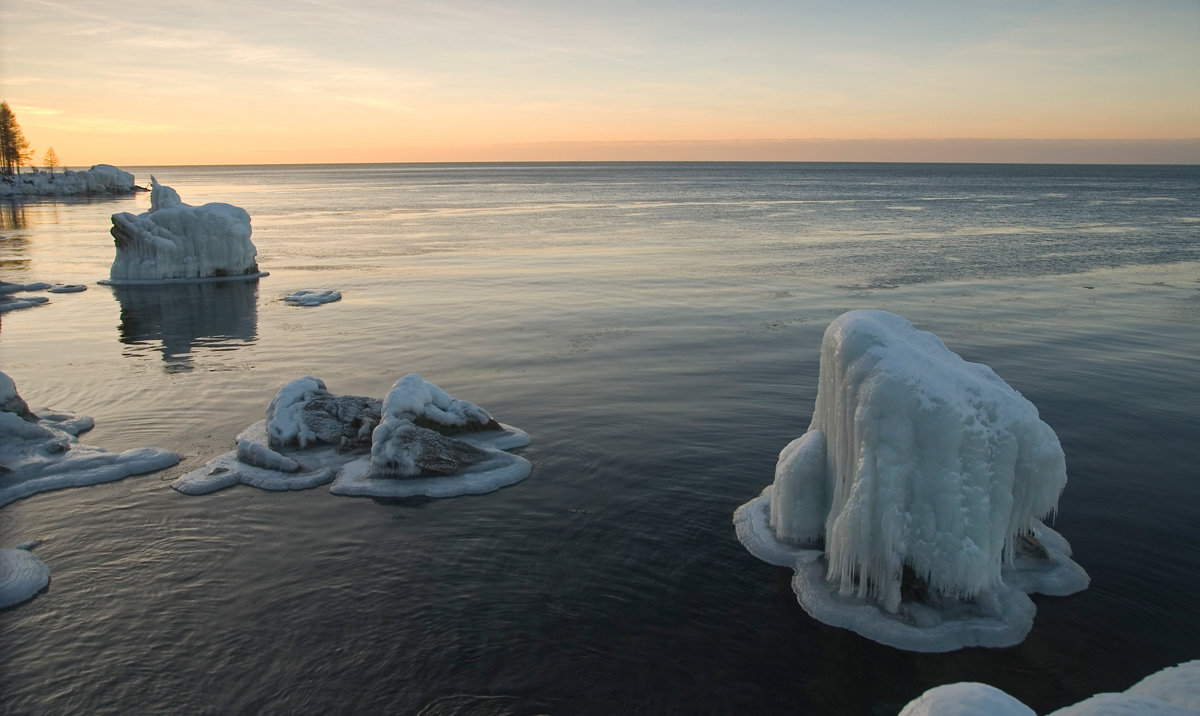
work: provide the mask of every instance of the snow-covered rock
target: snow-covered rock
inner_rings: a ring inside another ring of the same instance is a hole
[[[171,187],[160,185],[152,176],[151,211],[137,215],[125,212],[112,215],[112,234],[115,240],[116,256],[110,270],[109,284],[147,283],[177,280],[233,280],[257,278],[266,274],[259,271],[256,261],[257,250],[250,240],[251,232],[250,216],[244,209],[224,203],[211,203],[196,207],[185,204]]]
[[[42,411],[38,415],[31,411],[18,393],[11,378],[0,371],[0,507],[20,498],[46,491],[97,484],[157,470],[179,463],[180,455],[157,448],[131,449],[121,453],[109,453],[95,447],[79,444],[76,436],[95,425],[90,417],[65,413]]]
[[[34,171],[11,177],[3,177],[0,181],[0,196],[26,196],[30,197],[53,196],[70,196],[108,194],[129,194],[139,189],[134,183],[135,179],[134,175],[111,165],[100,164],[83,171],[66,170],[61,173]]]
[[[1157,716],[1194,716],[1200,712],[1200,660],[1193,660],[1151,674],[1124,692],[1099,694],[1053,712],[1047,716],[1142,716],[1150,714]],[[936,687],[928,690],[905,706],[899,716],[1027,716],[1034,711],[1004,692],[989,685],[973,682],[962,682]]]
[[[793,585],[802,606],[812,617],[898,648],[920,651],[947,651],[968,646],[1007,646],[1020,642],[1031,628],[1035,609],[1026,592],[1066,595],[1087,588],[1088,575],[1071,560],[1067,541],[1040,521],[1054,510],[1066,480],[1065,457],[1054,431],[1039,418],[1036,408],[984,365],[966,362],[930,333],[919,331],[900,316],[880,311],[852,311],[837,318],[826,331],[822,345],[818,395],[809,431],[781,451],[773,484],[734,514],[738,538],[756,557],[797,570]]]
[[[50,578],[50,569],[30,551],[37,543],[29,542],[16,547],[0,549],[0,610],[29,600],[48,585]]]
[[[320,305],[341,300],[342,296],[339,291],[328,289],[304,289],[293,292],[283,299],[287,304],[309,307]]]
[[[529,444],[531,438],[523,431],[497,422],[479,406],[454,398],[414,373],[399,379],[385,399],[330,394],[322,380],[309,376],[296,379],[282,386],[267,408],[267,417],[238,434],[237,450],[215,457],[206,466],[180,477],[172,486],[186,494],[202,494],[240,483],[271,490],[307,489],[334,480],[329,492],[343,495],[385,497],[442,497],[489,492],[526,478],[533,466],[525,459],[504,451]]]

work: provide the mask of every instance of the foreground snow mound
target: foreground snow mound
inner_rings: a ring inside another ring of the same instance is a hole
[[[899,648],[920,651],[947,651],[968,646],[1007,646],[1020,642],[1031,628],[1035,607],[1026,592],[1066,595],[1087,587],[1088,575],[1071,560],[1068,542],[1040,521],[1054,510],[1066,480],[1065,459],[1055,432],[1039,418],[1036,408],[984,365],[966,362],[930,333],[915,330],[907,320],[888,312],[863,310],[846,313],[831,323],[823,338],[817,402],[808,432],[781,451],[773,485],[734,514],[738,536],[747,549],[765,561],[797,569],[793,585],[803,609],[816,618]]]
[[[100,164],[83,171],[66,170],[61,173],[45,172],[36,171],[16,177],[6,177],[0,184],[0,196],[71,196],[109,194],[129,194],[139,189],[134,185],[135,175],[110,165]]]
[[[159,282],[169,280],[222,280],[249,279],[263,276],[256,262],[256,248],[250,240],[251,232],[250,217],[244,209],[224,203],[211,203],[196,207],[184,204],[174,189],[161,185],[152,176],[151,211],[136,216],[126,212],[112,215],[112,230],[117,252],[107,283]]]
[[[31,599],[48,585],[50,578],[50,569],[30,551],[37,544],[31,542],[12,548],[0,548],[0,609],[7,608]]]
[[[91,418],[67,413],[33,412],[19,395],[11,378],[0,371],[0,506],[30,495],[50,490],[91,485],[158,470],[179,463],[180,456],[165,450],[154,448],[138,448],[115,454],[77,443],[77,435],[95,425]]]
[[[1145,714],[1160,716],[1193,716],[1200,712],[1200,661],[1191,661],[1153,673],[1124,692],[1099,694],[1076,704],[1052,712],[1049,716],[1141,716]],[[1034,711],[999,689],[981,683],[965,682],[941,686],[929,690],[911,702],[900,712],[900,716],[965,716],[979,714],[1010,716],[1028,716]]]
[[[443,497],[490,492],[528,477],[533,466],[525,459],[504,451],[529,444],[528,433],[497,422],[479,406],[454,398],[415,373],[400,378],[385,399],[331,394],[320,379],[309,376],[287,382],[270,402],[265,420],[259,421],[238,436],[237,450],[215,457],[209,464],[176,480],[172,487],[186,494],[202,494],[240,483],[271,490],[306,489],[335,480],[330,492],[343,495],[381,497]]]

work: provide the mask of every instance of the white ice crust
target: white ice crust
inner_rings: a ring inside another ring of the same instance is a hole
[[[127,194],[135,191],[134,175],[111,165],[100,164],[83,171],[74,171],[68,170],[58,173],[36,171],[16,177],[7,177],[0,185],[0,196],[67,196],[109,194]]]
[[[50,569],[30,551],[37,544],[31,542],[17,547],[0,549],[0,610],[29,600],[48,585],[50,578]]]
[[[322,381],[311,376],[295,379],[281,387],[268,406],[266,417],[238,435],[238,448],[177,479],[171,486],[186,494],[203,494],[241,483],[267,490],[306,489],[333,481],[330,492],[337,495],[397,498],[418,496],[445,497],[490,492],[524,479],[533,470],[530,461],[504,451],[530,444],[530,435],[514,427],[496,422],[479,406],[454,398],[414,373],[399,379],[384,400],[332,395]],[[424,430],[437,432],[439,440],[460,444],[477,456],[474,461],[449,474],[377,469],[372,460],[397,462],[404,446],[388,439],[400,422],[412,425],[412,419],[423,419]],[[343,421],[340,431],[335,445],[330,430],[331,416]]]
[[[339,291],[327,289],[304,289],[293,292],[283,299],[287,304],[309,307],[320,305],[341,300],[342,296]]]
[[[244,209],[224,203],[211,203],[196,207],[183,203],[175,189],[159,184],[152,176],[151,211],[137,215],[125,212],[112,215],[112,232],[116,247],[116,256],[111,268],[109,280],[100,283],[121,284],[152,283],[177,280],[229,280],[250,279],[262,276],[256,262],[256,248],[250,240],[251,233],[250,216]]]
[[[960,682],[930,689],[911,702],[900,712],[900,716],[1037,716],[1033,710],[1005,692],[992,686],[975,682]]]
[[[79,444],[76,436],[94,426],[94,421],[86,416],[45,411],[35,414],[29,410],[18,394],[11,378],[0,371],[0,465],[7,469],[0,471],[0,506],[37,493],[53,490],[91,485],[158,470],[179,463],[180,455],[158,448],[138,448],[111,454],[99,448]]]
[[[796,569],[793,585],[802,606],[812,617],[898,648],[919,651],[948,651],[968,646],[1007,646],[1020,642],[1031,628],[1035,609],[1026,592],[1066,595],[1087,588],[1088,575],[1070,559],[1067,541],[1040,521],[1054,510],[1066,481],[1065,458],[1054,431],[1040,419],[1035,407],[984,365],[966,362],[930,333],[918,331],[904,318],[887,312],[862,310],[845,313],[830,324],[823,339],[817,400],[809,431],[781,451],[773,484],[734,514],[738,537],[751,553],[767,562]],[[926,595],[907,599],[901,585],[918,585]]]
[[[1048,716],[1194,716],[1200,712],[1200,660],[1194,660],[1153,673],[1124,692],[1098,694],[1085,700],[1052,712]],[[900,712],[900,716],[965,716],[978,714],[988,716],[1027,716],[1034,711],[998,688],[975,682],[960,682],[930,689],[912,701]]]

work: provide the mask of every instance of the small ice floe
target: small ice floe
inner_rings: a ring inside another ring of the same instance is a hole
[[[54,284],[45,289],[46,290],[51,293],[73,293],[86,291],[87,287],[81,284]]]
[[[1054,431],[1039,418],[1036,408],[986,366],[965,361],[930,333],[918,331],[903,317],[880,311],[851,311],[833,321],[823,337],[816,405],[809,430],[781,451],[772,485],[733,514],[737,535],[748,551],[766,562],[795,569],[793,588],[803,609],[816,619],[891,646],[914,651],[943,652],[970,646],[1005,647],[1021,642],[1031,628],[1036,609],[1027,592],[1061,596],[1086,589],[1090,578],[1071,558],[1068,542],[1040,520],[1054,511],[1067,479],[1063,452]]]
[[[211,203],[197,207],[184,204],[173,188],[159,184],[152,176],[151,210],[138,216],[125,212],[112,215],[112,234],[115,240],[116,256],[110,270],[110,278],[101,284],[127,285],[173,281],[219,281],[255,279],[267,275],[259,270],[256,260],[257,250],[250,240],[251,232],[250,216],[244,209],[224,203]]]
[[[1194,716],[1200,712],[1200,660],[1193,660],[1155,672],[1123,692],[1098,694],[1082,701],[1052,712],[1046,716],[1131,716],[1147,714],[1158,716]],[[975,682],[961,682],[936,687],[928,690],[905,706],[899,716],[959,716],[963,714],[983,714],[1003,716],[1033,716],[1035,711],[998,688]]]
[[[78,443],[77,435],[93,427],[94,422],[90,417],[69,413],[33,412],[19,395],[11,378],[0,371],[0,506],[30,495],[46,491],[91,485],[158,470],[179,463],[180,455],[157,448],[140,448],[114,453]]]
[[[330,492],[341,495],[398,498],[416,496],[439,497],[486,493],[528,477],[533,466],[523,458],[504,451],[530,444],[528,433],[498,422],[479,406],[454,398],[416,374],[409,374],[397,381],[385,399],[330,394],[322,380],[309,376],[286,383],[269,404],[266,417],[238,435],[237,449],[214,458],[204,467],[180,477],[171,486],[186,494],[202,494],[240,483],[270,490],[305,489],[333,481]]]
[[[310,307],[341,300],[342,296],[340,292],[335,290],[317,289],[306,289],[293,292],[284,298],[284,302],[294,305]]]
[[[30,551],[38,543],[28,542],[13,548],[0,548],[0,609],[17,605],[30,599],[48,586],[50,578],[50,569]]]

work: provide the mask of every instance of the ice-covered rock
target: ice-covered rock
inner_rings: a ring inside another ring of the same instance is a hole
[[[108,194],[128,194],[138,190],[134,175],[111,165],[100,164],[83,171],[66,170],[60,173],[35,171],[12,177],[4,177],[0,184],[0,196],[70,196]]]
[[[112,215],[116,254],[107,283],[115,284],[177,280],[225,280],[257,278],[263,275],[256,262],[257,251],[251,240],[250,216],[244,209],[224,203],[211,203],[196,207],[183,203],[172,188],[161,185],[152,176],[151,211],[138,215],[124,212]]]
[[[285,297],[284,301],[289,304],[307,307],[311,307],[341,300],[342,296],[339,291],[327,289],[302,289],[294,292]]]
[[[1151,713],[1157,716],[1194,716],[1200,712],[1200,659],[1161,670],[1145,678],[1124,692],[1099,694],[1053,712],[1047,716],[1143,716]],[[977,714],[1004,716],[1028,716],[1035,712],[1006,693],[989,685],[972,682],[962,682],[936,687],[928,690],[905,706],[899,716],[973,716]]]
[[[95,447],[79,444],[76,436],[95,425],[91,418],[68,413],[32,412],[18,393],[12,379],[0,371],[0,506],[36,493],[64,488],[91,485],[158,470],[179,463],[180,455],[157,448],[131,449],[121,453],[109,453]]]
[[[172,487],[187,494],[202,494],[240,483],[271,490],[305,489],[334,480],[330,490],[334,494],[377,497],[444,496],[485,493],[526,478],[533,466],[525,459],[504,451],[529,444],[528,433],[497,422],[479,406],[454,398],[414,373],[399,379],[385,399],[331,394],[320,379],[308,376],[287,382],[269,403],[266,420],[259,421],[238,436],[237,450],[215,457],[207,465],[176,480]]]
[[[1066,481],[1065,458],[1055,433],[1039,417],[1037,409],[986,366],[965,361],[932,334],[916,330],[906,319],[886,312],[862,310],[843,314],[828,327],[823,340],[816,407],[808,432],[781,451],[773,484],[734,514],[738,536],[748,550],[768,562],[796,569],[793,586],[804,609],[815,618],[896,647],[918,651],[947,651],[968,646],[1006,646],[1020,642],[1031,627],[1035,609],[1027,591],[1063,595],[1087,588],[1088,576],[1069,557],[1067,541],[1040,521],[1054,510]]]
[[[37,543],[31,542],[12,548],[0,548],[0,609],[16,605],[32,598],[49,584],[50,576],[50,569],[30,551]]]

